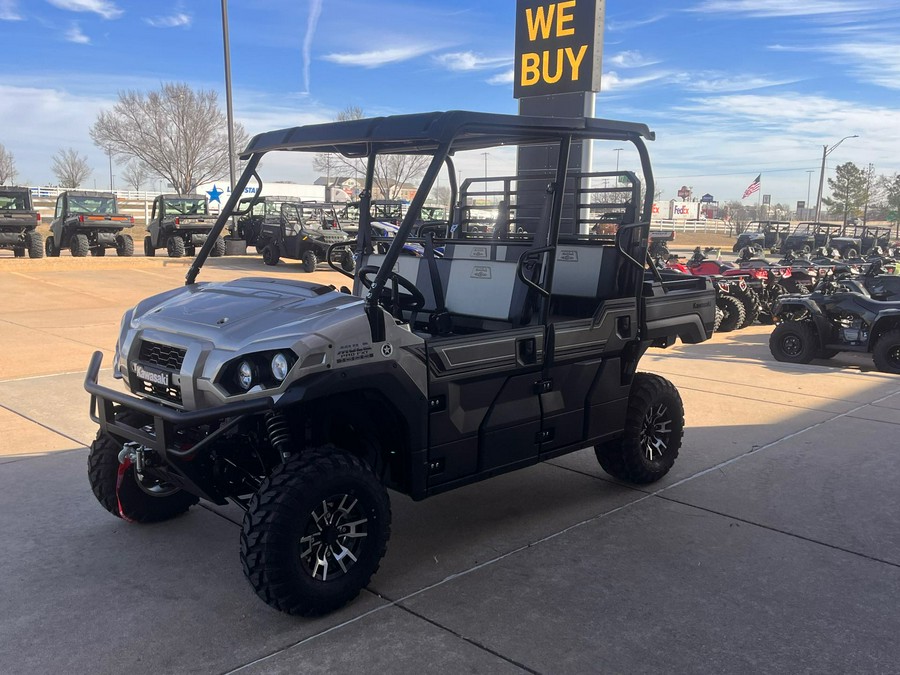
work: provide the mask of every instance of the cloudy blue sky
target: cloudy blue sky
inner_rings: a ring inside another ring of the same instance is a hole
[[[777,202],[806,201],[811,169],[813,194],[823,145],[857,133],[830,156],[829,163],[875,164],[876,174],[900,172],[900,3],[893,0],[607,0],[602,87],[597,99],[597,116],[648,123],[659,137],[651,146],[658,186],[669,199],[684,184],[723,200],[738,198],[751,180],[762,172],[763,190]],[[516,112],[511,90],[515,0],[229,0],[235,115],[250,132],[332,119],[343,107],[356,104],[372,115],[458,108],[498,112]],[[105,156],[91,142],[87,132],[99,111],[111,106],[121,89],[149,90],[168,80],[223,91],[220,1],[214,0],[0,0],[0,34],[6,58],[0,79],[0,142],[15,155],[21,183],[45,184],[53,181],[49,159],[61,147],[72,147],[89,156],[98,187],[106,187],[109,173]],[[287,169],[274,162],[268,178],[309,182],[315,176],[308,166]]]

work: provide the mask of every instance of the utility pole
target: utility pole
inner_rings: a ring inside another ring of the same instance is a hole
[[[822,197],[823,192],[826,157],[840,145],[845,140],[852,138],[858,138],[858,135],[851,135],[843,138],[829,148],[827,145],[823,145],[823,151],[820,174],[815,221],[819,222],[820,218]]]
[[[867,170],[867,177],[865,199],[864,211],[863,218],[863,225],[867,224],[867,216],[869,203],[870,193],[871,180],[873,175],[874,169],[874,163],[869,163]]]
[[[811,182],[811,176],[814,172],[814,170],[807,170],[808,178],[808,184],[807,199],[805,203],[805,210],[806,212],[804,220],[809,218],[810,206]],[[798,216],[799,219],[799,213]]]

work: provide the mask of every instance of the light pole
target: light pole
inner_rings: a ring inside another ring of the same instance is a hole
[[[826,157],[840,145],[845,140],[852,138],[858,138],[858,135],[852,135],[850,136],[846,136],[830,147],[823,145],[823,151],[818,192],[815,218],[815,222],[819,222],[820,218],[822,197],[824,181],[825,167]]]
[[[616,171],[618,174],[619,166],[619,158],[620,152],[624,149],[622,148],[614,148],[613,151],[616,152]]]
[[[227,0],[221,0],[224,55],[224,65],[226,100],[226,109],[228,130],[229,161],[230,181],[230,188],[233,189],[235,182],[235,157],[233,116],[231,82],[230,53],[227,6]]]
[[[488,158],[490,153],[486,152],[482,152],[481,155],[483,156],[484,160],[484,177],[486,178],[488,174]]]

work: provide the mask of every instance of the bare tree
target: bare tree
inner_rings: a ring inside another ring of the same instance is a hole
[[[0,185],[4,185],[8,181],[12,184],[17,174],[14,158],[11,152],[7,151],[5,147],[0,143]]]
[[[226,117],[219,107],[217,92],[210,90],[195,90],[184,83],[166,83],[158,90],[145,94],[134,91],[120,92],[112,110],[100,113],[90,132],[95,143],[102,148],[111,148],[125,161],[136,159],[171,183],[179,193],[187,194],[193,191],[197,185],[227,175],[229,167]],[[246,145],[248,135],[240,124],[235,124],[234,134],[236,148]]]
[[[431,158],[423,155],[407,155],[391,154],[380,156],[375,167],[374,183],[378,190],[384,198],[394,200],[399,198],[405,186],[421,177],[427,168]]]
[[[382,155],[376,163],[374,186],[384,199],[397,199],[402,192],[404,185],[418,180],[427,168],[430,158],[426,156],[408,155]],[[313,166],[316,171],[325,174],[327,178],[336,177],[342,169],[356,176],[365,174],[366,166],[365,160],[344,157],[343,155],[331,153],[320,153],[314,157]],[[346,121],[363,119],[365,115],[362,107],[350,105],[339,112],[335,121]]]
[[[87,157],[82,155],[72,148],[59,150],[53,157],[51,169],[58,179],[60,186],[69,189],[78,187],[91,175],[92,171],[88,164]]]
[[[122,173],[122,180],[130,187],[136,191],[140,190],[143,185],[146,181],[150,174],[146,166],[137,159],[128,163],[125,169]]]

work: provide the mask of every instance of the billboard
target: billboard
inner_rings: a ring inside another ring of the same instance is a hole
[[[576,92],[599,91],[600,85],[603,29],[605,0],[567,0],[552,2],[545,0],[517,0],[516,11],[514,85],[514,98],[518,98]]]

